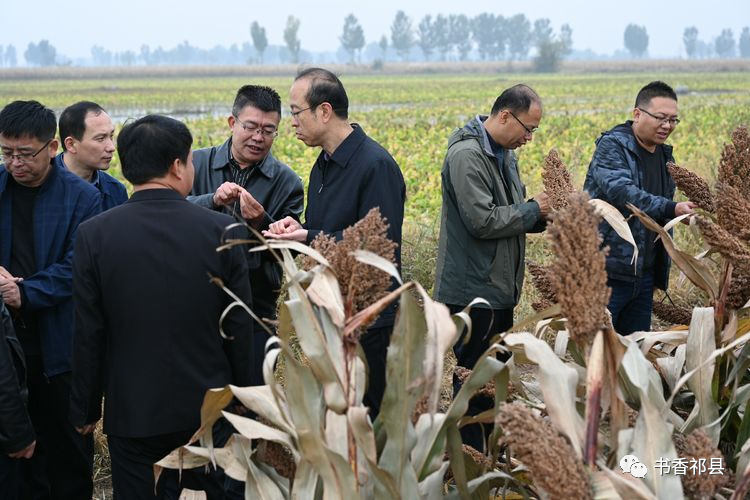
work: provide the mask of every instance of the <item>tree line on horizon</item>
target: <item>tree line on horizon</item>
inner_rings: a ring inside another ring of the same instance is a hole
[[[186,40],[172,49],[152,48],[144,43],[139,50],[112,51],[98,45],[92,46],[90,62],[96,66],[215,64],[320,63],[340,62],[363,63],[363,50],[376,69],[386,61],[397,59],[403,61],[464,61],[471,60],[492,61],[505,60],[509,62],[528,59],[530,51],[534,49],[533,66],[536,71],[555,71],[562,60],[573,52],[572,28],[564,23],[556,34],[548,18],[530,20],[523,13],[507,17],[485,12],[471,18],[463,14],[425,15],[416,25],[403,10],[398,10],[390,27],[390,33],[368,44],[361,24],[353,13],[345,17],[339,38],[340,46],[331,61],[331,53],[314,53],[304,50],[299,35],[301,20],[289,15],[283,33],[284,45],[270,45],[265,28],[255,21],[249,27],[250,40],[243,43],[204,49],[193,46]],[[700,40],[695,25],[684,29],[682,41],[688,58],[722,57],[750,58],[750,28],[744,27],[737,41],[731,29],[725,29],[712,41]],[[44,38],[38,43],[30,42],[22,55],[29,66],[71,65],[72,61],[58,54],[56,48]],[[641,58],[648,56],[649,36],[645,26],[629,24],[623,32],[623,45],[630,57]],[[0,44],[0,67],[14,67],[19,63],[16,48],[11,44],[4,48]]]

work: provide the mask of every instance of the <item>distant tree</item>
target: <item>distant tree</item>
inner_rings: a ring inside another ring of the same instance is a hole
[[[128,50],[123,52],[120,56],[121,63],[126,66],[131,66],[135,63],[136,59],[136,55],[134,51],[130,50]]]
[[[414,37],[410,18],[401,9],[397,13],[391,26],[391,44],[403,61],[404,60],[408,60],[409,54],[414,44]]]
[[[480,59],[485,60],[490,59],[494,53],[495,35],[495,16],[490,13],[481,13],[472,19],[472,36],[476,44]]]
[[[11,44],[6,47],[5,56],[5,61],[8,67],[15,67],[17,64],[17,54],[15,46]]]
[[[434,31],[434,24],[432,20],[432,16],[428,14],[422,18],[417,28],[417,42],[424,55],[425,60],[429,60],[435,48]]]
[[[440,60],[445,61],[451,49],[450,30],[449,19],[441,14],[438,14],[435,18],[433,25],[433,37],[435,48],[440,55]]]
[[[299,63],[299,54],[301,46],[301,43],[298,37],[298,32],[300,24],[300,20],[290,15],[287,20],[287,23],[284,32],[284,39],[294,64]]]
[[[388,39],[386,35],[382,35],[382,36],[378,44],[380,48],[382,57],[382,60],[385,61],[387,55],[388,43]]]
[[[750,58],[750,27],[744,27],[741,33],[739,40],[739,47],[740,57],[745,58]]]
[[[450,33],[449,37],[451,46],[455,49],[461,61],[467,60],[470,51],[472,47],[471,37],[472,33],[471,21],[465,14],[458,15],[449,15],[448,22],[450,29]]]
[[[645,27],[633,24],[629,24],[624,31],[624,44],[626,49],[630,52],[633,57],[641,57],[646,53],[648,48],[649,38]]]
[[[518,60],[524,58],[528,53],[530,47],[532,36],[530,21],[526,18],[524,14],[517,14],[508,19],[506,24],[507,30],[508,47],[511,60]]]
[[[0,47],[0,67],[4,66],[5,59],[5,55],[4,48],[1,44]]]
[[[494,39],[493,48],[493,57],[498,60],[503,59],[508,43],[508,20],[501,15],[496,15],[495,18],[493,28]]]
[[[55,64],[56,58],[56,50],[54,46],[50,44],[48,40],[41,40],[37,45],[32,42],[28,44],[27,49],[24,53],[24,57],[29,64],[41,66],[51,66]]]
[[[718,56],[724,58],[731,57],[734,55],[735,43],[733,33],[731,29],[723,29],[720,35],[716,38],[715,43],[715,50]]]
[[[532,33],[532,38],[535,44],[547,43],[552,41],[553,33],[553,29],[550,24],[550,20],[547,18],[541,18],[534,21],[534,25]]]
[[[696,52],[698,39],[698,29],[694,26],[685,28],[683,35],[683,41],[688,58],[693,58],[696,56]]]
[[[151,59],[151,53],[149,45],[145,44],[143,44],[140,48],[140,58],[144,65],[150,65],[152,64]]]
[[[342,46],[350,55],[350,62],[355,63],[355,56],[360,53],[365,44],[365,39],[363,29],[356,17],[352,14],[349,14],[345,19],[342,33],[340,40]]]
[[[255,20],[251,26],[250,30],[253,43],[253,45],[258,55],[261,64],[263,63],[264,53],[268,45],[268,42],[265,28],[260,26]]]
[[[554,32],[549,28],[549,24],[544,23],[536,24],[540,21],[538,19],[534,27],[540,26],[540,30],[535,30],[536,35],[535,39],[537,54],[533,61],[535,70],[542,72],[553,72],[557,70],[562,59],[572,51],[572,28],[567,24],[562,25],[558,36],[554,36]]]

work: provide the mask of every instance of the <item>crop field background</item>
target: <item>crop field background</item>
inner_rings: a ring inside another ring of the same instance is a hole
[[[440,171],[448,134],[478,113],[487,114],[500,90],[521,81],[535,88],[544,101],[545,115],[532,143],[518,150],[521,172],[530,196],[542,189],[541,173],[544,156],[554,147],[573,174],[576,185],[581,186],[594,146],[594,140],[604,131],[630,117],[636,91],[648,81],[661,78],[678,90],[681,122],[671,138],[678,164],[713,180],[723,145],[728,142],[733,129],[742,124],[750,124],[750,72],[612,73],[585,73],[548,75],[509,73],[484,74],[348,75],[341,74],[350,98],[350,120],[361,124],[368,133],[390,151],[401,167],[407,183],[407,195],[404,252],[404,273],[432,287],[441,200]],[[228,135],[226,120],[237,88],[249,82],[272,86],[280,92],[284,109],[279,135],[273,147],[274,154],[293,168],[305,182],[319,149],[308,148],[294,137],[286,105],[292,76],[224,77],[168,77],[138,78],[1,79],[0,102],[18,99],[36,99],[58,111],[77,100],[93,100],[104,106],[118,123],[155,111],[186,120],[194,135],[196,148],[222,143]],[[545,262],[545,237],[534,235],[530,236],[529,257]],[[676,239],[689,247],[693,238],[688,230],[679,229]],[[527,296],[517,314],[522,318],[529,310]],[[116,159],[110,171],[120,177],[119,166]]]

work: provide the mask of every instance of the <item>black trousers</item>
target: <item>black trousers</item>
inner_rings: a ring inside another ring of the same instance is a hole
[[[28,410],[37,436],[37,442],[33,457],[28,460],[19,460],[17,464],[20,475],[20,498],[29,499],[91,500],[93,493],[93,435],[81,436],[68,421],[71,380],[71,373],[59,374],[48,379],[44,374],[41,356],[26,356],[27,370],[27,382],[29,390]],[[0,498],[10,498],[4,492],[0,492]]]
[[[482,309],[473,307],[469,315],[472,321],[472,332],[469,340],[464,346],[463,342],[467,334],[467,329],[463,330],[458,341],[454,346],[458,366],[473,369],[483,353],[489,348],[489,342],[491,338],[510,329],[513,324],[513,309]],[[474,424],[461,427],[462,442],[482,452],[486,451],[486,441],[492,429],[491,425]],[[477,415],[493,407],[494,402],[487,399],[471,398],[466,415]],[[454,314],[463,310],[465,306],[449,305],[450,312]],[[454,396],[460,390],[461,384],[454,375]],[[504,361],[510,358],[510,354],[497,354],[498,359]]]
[[[140,438],[111,436],[107,437],[111,461],[113,493],[115,500],[169,499],[178,500],[182,488],[206,492],[208,500],[217,500],[227,498],[225,491],[227,478],[221,469],[216,470],[211,466],[208,470],[204,467],[183,470],[180,478],[179,471],[164,469],[156,486],[154,480],[153,464],[163,458],[175,449],[186,444],[195,431],[191,430]],[[214,443],[217,448],[223,446],[231,434],[232,426],[222,418],[214,427]]]
[[[393,330],[393,325],[384,327],[368,329],[360,338],[360,344],[364,352],[369,370],[368,386],[363,399],[363,403],[370,408],[370,416],[373,421],[379,413],[385,389],[386,381],[386,366],[387,350]]]

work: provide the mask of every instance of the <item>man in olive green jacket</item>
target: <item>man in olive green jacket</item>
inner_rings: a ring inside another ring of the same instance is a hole
[[[486,299],[491,307],[481,304],[471,309],[472,334],[467,344],[463,342],[464,333],[454,348],[459,366],[472,369],[495,334],[506,331],[513,325],[513,309],[518,302],[523,282],[526,233],[544,231],[549,207],[547,193],[540,193],[527,202],[525,187],[521,180],[513,150],[531,141],[542,117],[542,105],[539,96],[528,86],[519,84],[504,91],[496,100],[489,116],[478,116],[451,135],[442,171],[442,207],[435,290],[435,299],[448,305],[452,312],[459,312],[477,296]],[[479,450],[484,448],[481,429],[468,425],[463,433],[464,441]]]

